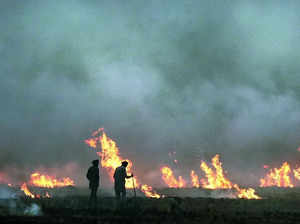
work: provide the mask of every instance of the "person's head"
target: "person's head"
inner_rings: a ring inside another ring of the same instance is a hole
[[[122,161],[122,165],[123,167],[127,167],[128,163],[127,161]]]
[[[92,162],[93,166],[98,166],[99,164],[99,160],[93,160]]]

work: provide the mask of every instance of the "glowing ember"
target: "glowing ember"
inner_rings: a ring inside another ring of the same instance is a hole
[[[85,140],[85,143],[91,147],[97,149],[97,145],[100,144],[102,149],[101,152],[97,152],[97,153],[101,159],[101,166],[106,169],[107,172],[111,179],[112,180],[113,180],[113,176],[115,169],[121,165],[121,162],[125,160],[128,161],[128,167],[127,165],[128,175],[133,172],[132,171],[132,163],[129,159],[125,159],[120,156],[119,154],[119,150],[115,142],[107,136],[102,127],[92,134],[93,137],[89,139]],[[156,193],[152,191],[152,187],[147,185],[141,185],[138,181],[137,177],[135,175],[130,181],[126,181],[125,187],[128,188],[133,188],[133,184],[132,181],[134,181],[134,185],[142,191],[147,197],[151,197],[158,198],[161,197]],[[101,132],[103,132],[101,136],[97,137]]]
[[[264,170],[265,169],[268,169],[270,167],[267,165],[263,165]]]
[[[35,195],[33,193],[32,194],[28,188],[26,183],[23,183],[21,187],[21,190],[26,194],[24,195],[28,196],[32,198],[35,198]]]
[[[162,178],[167,185],[172,188],[181,188],[185,187],[186,184],[184,180],[181,176],[179,176],[178,181],[175,177],[171,168],[165,166],[161,168]]]
[[[205,173],[207,180],[203,179],[201,179],[201,182],[203,186],[203,188],[214,189],[228,189],[232,188],[232,184],[228,179],[224,177],[223,169],[222,168],[222,164],[219,160],[219,156],[217,153],[212,159],[212,164],[215,169],[215,173],[205,162],[202,161],[200,167]]]
[[[291,179],[289,175],[291,172],[291,170],[290,165],[286,162],[284,162],[282,166],[278,169],[278,168],[271,169],[267,175],[263,178],[260,179],[260,187],[267,187],[271,186],[284,187],[293,187],[295,186],[291,183]]]
[[[29,182],[31,185],[39,187],[48,188],[60,187],[73,186],[75,185],[73,180],[68,177],[60,179],[60,180],[50,176],[46,175],[41,175],[40,173],[36,172],[32,174],[31,173],[31,178]]]
[[[198,176],[196,175],[194,170],[191,170],[190,175],[191,180],[193,188],[194,187],[199,188],[200,187],[199,180]]]

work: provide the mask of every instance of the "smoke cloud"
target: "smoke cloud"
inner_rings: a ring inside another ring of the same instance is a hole
[[[199,170],[200,160],[209,160],[216,153],[220,153],[225,169],[239,182],[256,185],[264,164],[277,165],[286,160],[296,162],[299,157],[297,150],[300,144],[300,54],[299,37],[300,20],[299,13],[300,5],[298,1],[279,2],[269,1],[162,1],[158,0],[150,1],[131,0],[127,1],[77,1],[27,1],[7,0],[1,2],[0,13],[0,99],[1,103],[0,118],[0,170],[23,170],[24,175],[29,175],[28,170],[34,170],[41,167],[60,168],[70,174],[73,166],[73,177],[78,183],[85,184],[85,171],[97,154],[83,143],[96,128],[104,127],[108,135],[116,141],[124,157],[133,159],[135,172],[147,182],[160,183],[159,170],[160,164],[173,164],[168,152],[176,151],[176,159],[180,162],[175,167],[180,174],[188,176],[190,168]]]

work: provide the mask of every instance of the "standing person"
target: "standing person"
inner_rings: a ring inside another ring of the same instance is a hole
[[[97,202],[97,192],[99,185],[99,167],[98,169],[99,164],[99,160],[93,160],[92,162],[92,166],[88,169],[87,176],[86,174],[88,181],[89,179],[89,187],[91,191],[90,197],[89,200],[89,207],[92,208],[96,208]]]
[[[125,199],[126,197],[126,191],[125,186],[126,178],[132,178],[133,176],[133,174],[129,176],[127,175],[126,168],[128,164],[128,162],[127,161],[123,161],[121,166],[117,167],[114,173],[114,186],[116,197],[119,201],[120,197],[120,194],[122,194],[122,199]]]

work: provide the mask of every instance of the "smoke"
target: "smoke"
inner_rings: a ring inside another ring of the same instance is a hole
[[[24,214],[26,215],[35,216],[42,215],[41,209],[40,206],[34,203],[31,204],[31,205],[24,210]]]
[[[35,203],[26,203],[20,199],[21,194],[22,195],[20,191],[19,191],[14,188],[3,185],[0,185],[0,205],[3,209],[2,213],[5,214],[6,211],[8,216],[9,215],[26,215],[33,216],[42,215],[42,211],[40,206]]]
[[[225,168],[239,183],[252,184],[259,180],[256,176],[246,178],[254,173],[259,176],[262,164],[276,165],[285,160],[297,161],[297,149],[300,144],[300,107],[299,42],[299,4],[296,0],[287,2],[261,1],[137,1],[49,1],[45,2],[8,0],[2,2],[0,17],[1,32],[0,37],[0,99],[1,103],[0,118],[0,170],[20,170],[24,177],[28,172],[42,166],[46,168],[63,167],[67,164],[76,164],[71,172],[63,170],[80,183],[85,184],[85,172],[96,154],[85,145],[83,140],[99,127],[104,127],[106,131],[118,144],[123,156],[134,161],[134,172],[149,182],[161,182],[152,178],[159,176],[159,165],[173,162],[168,156],[168,152],[176,150],[178,163],[173,166],[187,176],[191,168],[199,170],[199,160],[210,160],[215,153],[220,153]]]
[[[11,188],[7,186],[0,185],[0,197],[1,201],[3,199],[14,199],[18,196],[16,196],[16,192]]]

